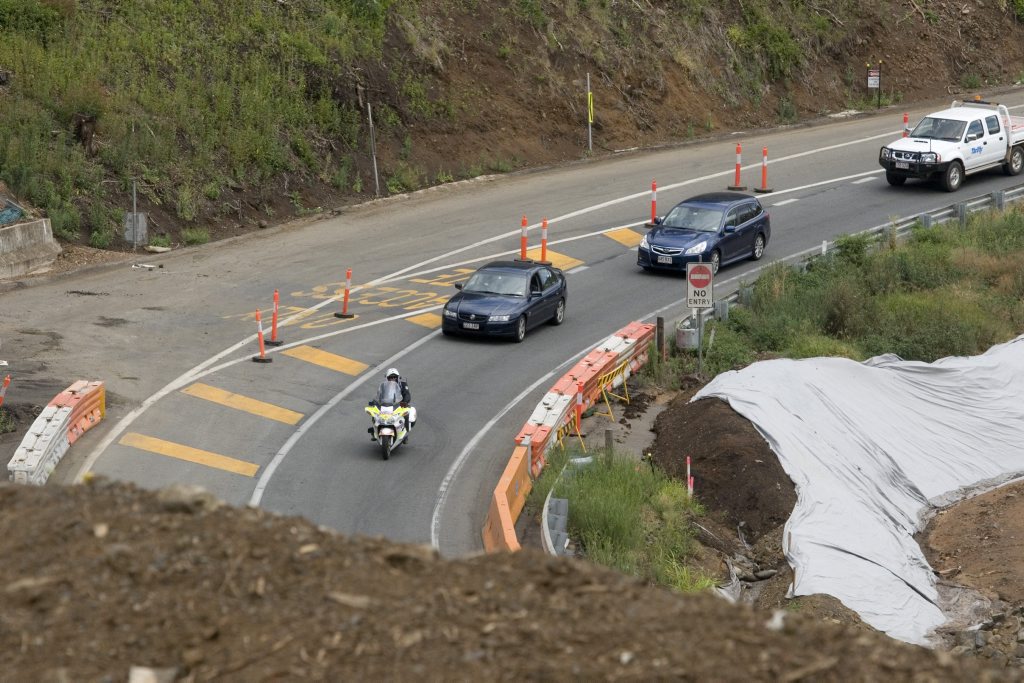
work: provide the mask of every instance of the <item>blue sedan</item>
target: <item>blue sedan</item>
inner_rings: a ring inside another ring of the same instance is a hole
[[[559,326],[566,316],[567,283],[562,271],[547,264],[529,260],[491,262],[478,269],[466,282],[455,285],[460,291],[447,302],[443,310],[442,331],[444,335],[461,334],[510,337],[517,342],[522,342],[528,330],[546,321]]]
[[[755,260],[762,258],[771,233],[769,216],[756,197],[738,192],[715,192],[696,196],[679,203],[665,216],[656,218],[651,229],[638,246],[637,264],[647,271],[658,269],[685,271],[687,262],[703,261],[710,265],[715,274],[722,265],[748,258]]]

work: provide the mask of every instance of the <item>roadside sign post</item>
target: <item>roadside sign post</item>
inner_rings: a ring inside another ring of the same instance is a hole
[[[871,94],[870,91],[873,89],[877,90],[877,108],[880,108],[881,100],[881,89],[880,85],[881,77],[882,62],[881,59],[873,69],[870,63],[866,63],[867,73],[867,84],[869,99]]]
[[[703,332],[703,309],[714,307],[713,282],[713,272],[711,266],[702,262],[687,263],[686,275],[687,285],[687,292],[686,307],[697,310],[698,328],[698,374],[702,374],[703,370],[702,352]]]

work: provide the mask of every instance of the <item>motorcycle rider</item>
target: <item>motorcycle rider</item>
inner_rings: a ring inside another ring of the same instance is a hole
[[[385,378],[385,382],[394,382],[398,384],[401,394],[401,399],[400,406],[411,408],[405,417],[406,427],[406,444],[412,429],[415,426],[416,416],[415,408],[410,407],[411,399],[411,393],[408,386],[408,382],[401,376],[397,368],[392,367],[387,370]],[[380,406],[378,400],[371,400],[368,404]],[[371,426],[368,431],[371,435],[371,440],[374,440],[373,429]]]

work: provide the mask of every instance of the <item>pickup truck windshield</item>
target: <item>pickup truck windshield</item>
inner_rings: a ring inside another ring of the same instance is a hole
[[[955,142],[961,140],[966,126],[966,122],[949,119],[926,117],[916,126],[910,135],[915,138],[934,139]]]

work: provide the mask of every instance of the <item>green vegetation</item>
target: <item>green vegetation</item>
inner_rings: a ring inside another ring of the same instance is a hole
[[[706,329],[704,368],[709,375],[744,366],[756,358],[771,355],[799,358],[829,355],[860,360],[883,353],[894,353],[904,358],[929,362],[952,355],[975,355],[1024,331],[1024,212],[1019,208],[1006,213],[971,217],[965,230],[953,224],[930,228],[916,227],[905,244],[897,245],[887,236],[879,241],[858,235],[839,239],[835,253],[813,261],[804,272],[777,263],[767,267],[754,286],[751,306],[733,306],[727,323],[711,322]],[[685,371],[693,367],[694,360],[688,355],[676,362]],[[645,373],[656,377],[663,364],[653,363]],[[715,330],[714,346],[708,351],[709,331]]]
[[[171,240],[169,236],[165,235],[155,235],[149,238],[149,245],[156,247],[167,248],[171,247]]]
[[[589,465],[572,467],[559,481],[555,489],[556,495],[569,499],[569,529],[571,537],[580,542],[588,559],[599,564],[682,591],[697,591],[713,585],[713,580],[688,568],[685,562],[694,549],[689,521],[703,513],[699,505],[689,497],[683,484],[668,477],[659,470],[634,458],[613,454],[612,457],[598,456]]]
[[[210,238],[207,230],[199,228],[186,228],[183,232],[183,238],[186,245],[198,245],[207,243]]]
[[[980,88],[982,85],[982,79],[977,73],[967,73],[962,75],[960,84],[964,89],[973,90]]]
[[[354,62],[379,58],[389,9],[395,0],[313,0],[301,8],[290,3],[201,0],[198,4],[158,0],[141,4],[87,0],[0,0],[0,65],[13,73],[7,95],[0,98],[0,176],[16,194],[49,212],[56,235],[73,240],[86,228],[93,246],[106,246],[113,235],[102,214],[85,211],[84,196],[91,204],[124,205],[132,177],[139,178],[139,192],[151,202],[170,207],[183,222],[193,221],[226,185],[260,186],[280,174],[346,176],[363,125],[358,103],[338,86]]]
[[[0,408],[0,434],[10,433],[14,431],[16,427],[13,416],[4,408]]]

